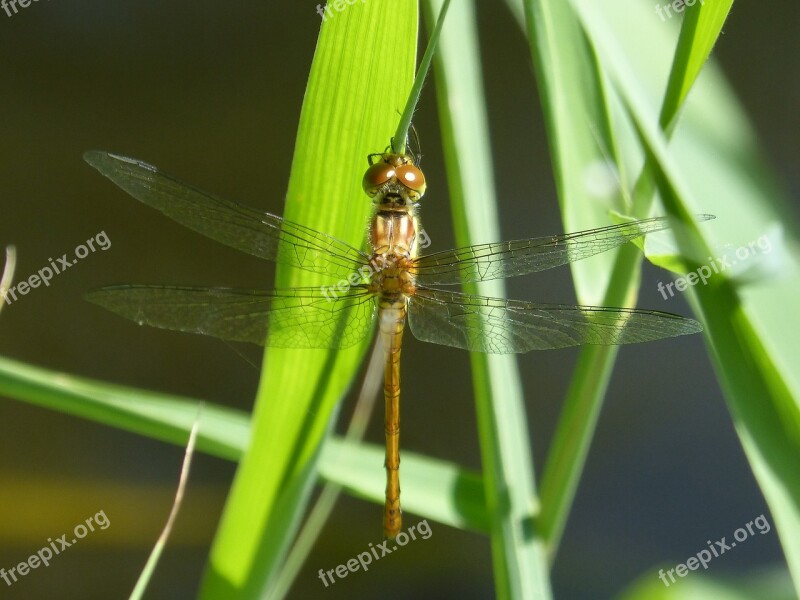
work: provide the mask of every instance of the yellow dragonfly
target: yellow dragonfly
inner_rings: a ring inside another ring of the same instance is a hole
[[[376,320],[385,358],[386,491],[383,524],[385,538],[393,539],[401,528],[399,469],[400,344],[406,322],[417,339],[477,352],[507,354],[591,344],[610,345],[644,342],[702,331],[697,321],[672,314],[647,310],[538,303],[468,295],[455,290],[434,288],[522,275],[562,265],[615,248],[646,234],[670,227],[664,216],[574,233],[484,244],[419,255],[421,232],[417,211],[427,183],[413,155],[388,153],[371,155],[362,188],[372,199],[373,211],[369,227],[369,252],[362,251],[329,235],[284,219],[213,196],[181,182],[143,161],[94,150],[84,155],[87,162],[129,194],[187,227],[248,254],[330,277],[332,287],[266,290],[150,285],[125,285],[100,288],[86,295],[92,302],[140,324],[283,348],[347,348],[371,333]]]

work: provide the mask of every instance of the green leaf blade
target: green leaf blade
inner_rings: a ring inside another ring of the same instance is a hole
[[[669,134],[676,121],[677,114],[687,97],[718,39],[733,3],[733,0],[709,0],[693,7],[686,6],[687,12],[682,26],[674,61],[671,71],[659,121],[661,128]]]
[[[329,234],[361,248],[371,204],[360,188],[367,155],[387,147],[413,78],[416,47],[416,2],[405,0],[388,6],[371,3],[350,4],[323,23],[302,110],[284,217]],[[316,464],[334,407],[349,386],[366,349],[367,340],[360,346],[339,352],[267,349],[254,415],[252,445],[240,465],[215,543],[203,590],[202,598],[257,598],[277,571],[303,511],[315,477]],[[275,287],[311,286],[336,284],[312,274],[279,268]],[[385,54],[391,51],[392,69],[386,69]],[[376,531],[381,520],[376,512]],[[382,477],[379,463],[375,474]]]

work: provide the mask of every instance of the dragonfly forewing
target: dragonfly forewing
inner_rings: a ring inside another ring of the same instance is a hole
[[[601,345],[616,345],[643,342],[701,332],[702,325],[694,320],[667,313],[635,309],[592,307],[572,305],[545,304],[461,294],[457,292],[418,288],[409,305],[409,324],[412,334],[420,340],[478,352],[497,354],[523,353],[535,350],[556,349],[586,344]]]
[[[451,285],[466,282],[484,281],[527,274],[563,265],[608,251],[644,235],[670,228],[671,220],[667,217],[656,217],[576,233],[476,245],[443,251],[419,257],[415,260],[413,270],[418,283],[422,285]],[[697,215],[697,220],[702,221],[712,219],[713,215]]]
[[[173,330],[210,335],[224,340],[247,342],[283,348],[346,348],[354,345],[371,333],[376,310],[374,295],[362,287],[355,287],[335,300],[327,298],[318,288],[296,288],[272,291],[225,288],[210,288],[166,286],[126,285],[101,288],[87,293],[87,299],[113,312],[142,324]]]
[[[330,276],[333,281],[344,279],[368,264],[369,255],[334,237],[273,215],[213,196],[167,175],[145,162],[100,151],[91,151],[84,155],[85,160],[102,174],[138,200],[158,210],[183,225],[212,239],[254,256]]]

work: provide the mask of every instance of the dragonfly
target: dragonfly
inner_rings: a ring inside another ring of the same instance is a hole
[[[283,348],[347,348],[364,340],[377,327],[384,354],[386,482],[383,522],[384,538],[394,539],[402,525],[400,498],[400,355],[406,322],[416,339],[475,352],[506,354],[584,345],[614,345],[644,342],[701,332],[702,324],[692,319],[653,310],[538,303],[466,294],[452,287],[467,283],[506,278],[540,271],[596,255],[671,226],[666,217],[656,217],[567,234],[474,245],[420,255],[420,201],[426,189],[426,179],[414,155],[386,152],[369,156],[362,187],[373,203],[368,230],[368,252],[312,228],[208,194],[179,180],[142,161],[101,151],[90,151],[83,156],[92,167],[135,198],[196,232],[253,256],[330,277],[333,286],[267,290],[163,285],[116,285],[89,291],[88,300],[140,324]],[[698,215],[699,220],[711,219],[712,215]]]

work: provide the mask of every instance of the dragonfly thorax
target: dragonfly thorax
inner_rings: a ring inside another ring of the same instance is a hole
[[[416,257],[419,249],[418,233],[419,229],[418,218],[412,210],[402,210],[398,208],[387,208],[380,204],[376,209],[370,223],[369,238],[374,257],[382,260],[392,256],[401,257],[407,259],[412,259]]]
[[[412,273],[412,264],[418,253],[419,245],[418,234],[417,200],[423,195],[425,187],[424,177],[410,156],[386,153],[366,171],[363,184],[365,191],[374,198],[374,210],[369,229],[369,239],[373,254],[370,262],[378,268],[372,277],[371,286],[373,290],[392,302],[404,295],[412,294],[414,290],[414,279]]]
[[[410,270],[411,260],[406,257],[393,254],[384,255],[376,254],[371,263],[377,268],[371,277],[370,288],[373,293],[380,294],[383,298],[390,299],[394,302],[405,296],[413,295],[415,289],[414,278]]]

